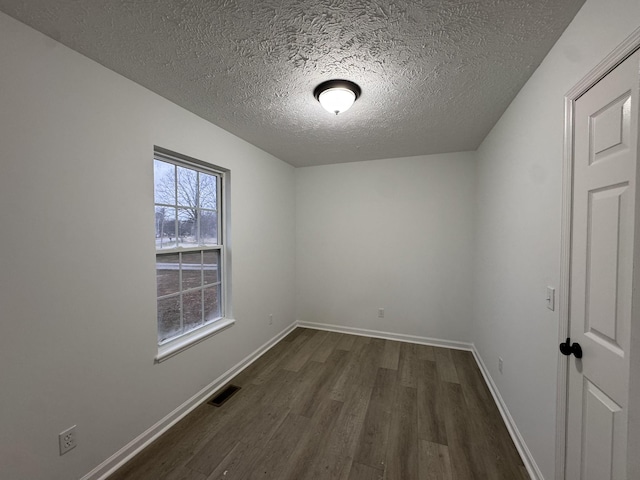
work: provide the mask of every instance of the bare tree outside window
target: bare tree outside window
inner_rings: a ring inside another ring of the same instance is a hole
[[[174,248],[179,246],[214,245],[218,244],[218,222],[217,203],[218,177],[214,175],[156,160],[154,164],[155,177],[156,231],[156,248]]]

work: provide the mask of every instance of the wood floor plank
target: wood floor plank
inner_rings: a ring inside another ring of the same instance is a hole
[[[397,371],[384,368],[378,368],[376,379],[370,402],[379,402],[383,407],[385,411],[391,412],[395,406],[398,389],[397,389],[399,382]]]
[[[309,368],[318,365],[322,367],[318,375],[303,372],[302,377],[309,381],[307,387],[301,394],[297,395],[295,400],[291,405],[291,409],[295,413],[311,418],[322,401],[330,396],[331,388],[347,362],[348,352],[341,350],[334,350],[323,365],[314,361],[308,363]]]
[[[343,334],[339,340],[336,346],[336,349],[349,351],[353,348],[354,343],[358,337],[354,335]]]
[[[379,368],[377,372],[377,377],[372,391],[356,451],[354,457],[354,461],[381,470],[385,468],[388,438],[391,421],[391,413],[395,404],[398,380],[397,371]]]
[[[453,383],[459,383],[459,381],[456,370],[455,365],[451,356],[451,351],[452,350],[438,347],[434,347],[438,374],[441,381]]]
[[[283,338],[282,342],[286,343],[291,342],[293,342],[298,336],[303,334],[308,331],[307,330],[307,329],[299,327],[295,327],[289,334]]]
[[[325,363],[328,359],[332,352],[335,350],[338,343],[341,338],[341,334],[334,332],[327,332],[324,341],[322,343],[311,356],[310,360],[315,361],[321,363]]]
[[[290,347],[290,342],[286,342],[282,340],[268,350],[260,357],[236,376],[233,380],[234,384],[241,386],[244,386],[251,382],[268,366],[272,364],[277,365],[280,359],[287,351]]]
[[[233,426],[233,437],[244,442],[250,446],[258,448],[267,443],[276,430],[277,430],[288,414],[288,410],[272,406],[268,406],[260,409],[256,408],[258,414],[252,417],[250,421],[240,422]]]
[[[467,352],[338,333],[297,328],[230,382],[242,386],[241,390],[219,409],[203,403],[112,476],[108,480],[231,480],[235,479],[322,480],[399,480],[426,479],[469,480],[526,480],[528,476],[472,354]]]
[[[139,478],[143,480],[151,480],[155,478],[161,478],[171,473],[173,469],[180,469],[185,460],[181,453],[185,450],[185,444],[187,440],[196,437],[197,439],[205,437],[207,429],[204,427],[208,418],[204,417],[206,413],[213,413],[210,409],[200,406],[187,418],[171,429],[135,457],[134,461],[130,461],[109,477],[109,480],[125,480],[131,478]],[[169,449],[170,444],[175,444],[177,449]],[[199,425],[200,431],[196,432]]]
[[[313,461],[301,479],[312,480],[347,480],[368,407],[373,387],[359,382],[356,382],[344,390],[344,403],[339,416],[331,433],[323,445],[319,445]],[[364,346],[368,346],[367,342],[361,342],[360,346],[356,346],[348,355],[354,358],[361,358],[358,352]]]
[[[401,343],[395,341],[389,340],[385,340],[384,352],[381,360],[380,367],[389,369],[394,370],[398,369],[399,358],[400,348]]]
[[[425,360],[421,360],[419,364],[417,379],[418,424],[418,438],[440,444],[447,445],[447,439],[445,423],[444,406],[445,398],[437,374],[437,368],[435,362]]]
[[[385,480],[419,480],[418,458],[417,411],[417,393],[415,388],[399,386],[397,395],[396,408],[392,411],[391,424],[389,431],[389,442],[387,452],[385,474]]]
[[[418,345],[416,346],[419,360],[425,360],[434,362],[436,361],[434,347],[429,345]]]
[[[296,329],[293,333],[299,330],[302,332],[295,336],[292,341],[286,343],[278,355],[273,358],[261,367],[252,380],[252,384],[260,385],[266,383],[274,377],[279,369],[282,363],[286,362],[289,358],[297,353],[301,349],[308,338],[303,329]]]
[[[463,393],[471,420],[471,428],[475,431],[476,449],[481,452],[488,478],[503,479],[520,479],[522,462],[499,412],[485,383],[471,352],[453,351],[452,354],[461,383]]]
[[[470,390],[479,399],[491,406],[494,404],[492,396],[486,384],[471,352],[459,350],[451,350],[451,357],[455,365],[458,378],[463,387]]]
[[[290,456],[290,460],[285,468],[281,473],[279,478],[284,479],[296,480],[302,478],[314,463],[318,448],[326,444],[332,433],[344,405],[342,402],[338,402],[326,397],[316,413],[311,420],[309,427],[298,443],[295,449]]]
[[[424,480],[452,480],[451,467],[449,454],[447,446],[422,440],[420,440],[419,459],[419,468],[420,478]]]
[[[418,353],[417,349],[417,345],[409,343],[401,343],[398,368],[400,373],[400,385],[408,387],[417,388]]]
[[[265,406],[257,408],[248,409],[219,428],[210,438],[192,457],[186,466],[191,469],[206,475],[210,475],[233,449],[237,440],[246,439],[254,446],[260,446],[266,443],[287,415],[288,411],[270,406]]]
[[[265,447],[256,462],[252,472],[248,479],[253,480],[280,479],[280,473],[286,468],[289,458],[309,425],[310,419],[297,415],[289,413],[284,421],[275,433],[271,440]]]
[[[219,478],[225,480],[245,478],[253,471],[254,465],[260,458],[266,446],[289,414],[288,410],[265,406],[248,422],[237,425],[237,431],[226,437],[228,441],[233,441],[234,438],[238,439],[233,448],[215,466],[208,480]],[[199,465],[194,467],[201,471],[210,470],[210,467],[203,467]],[[219,436],[226,435],[222,431]],[[220,456],[213,456],[217,460]]]
[[[261,404],[281,407],[286,408],[290,407],[295,400],[295,396],[301,393],[295,390],[294,386],[299,386],[301,382],[301,375],[297,372],[279,369],[275,371],[274,377],[270,381],[268,385],[264,390],[264,394],[260,400]]]
[[[355,337],[355,338],[348,351],[347,362],[343,369],[337,377],[331,388],[331,397],[335,400],[345,402],[349,394],[351,389],[355,387],[359,382],[359,373],[362,367],[363,358],[365,358],[369,344],[363,340],[366,337]]]
[[[305,407],[308,407],[313,400],[313,396],[317,393],[317,389],[320,378],[327,370],[325,365],[314,361],[308,361],[305,365],[294,377],[294,382],[291,386],[283,388],[280,393],[286,402],[279,402],[285,405],[295,414],[301,414]],[[313,412],[305,411],[307,417],[311,417]]]
[[[362,384],[355,384],[354,388],[350,389],[344,403],[344,408],[345,414],[355,418],[353,419],[359,423],[359,428],[361,428],[365,418],[369,405],[373,386],[369,386]]]
[[[373,338],[359,352],[352,375],[351,380],[354,383],[372,388],[375,383],[377,375],[378,367],[377,363],[383,354],[384,350],[384,340]]]
[[[207,404],[202,404],[181,421],[148,447],[132,461],[128,463],[112,476],[109,480],[122,480],[134,478],[141,480],[163,480],[175,470],[181,468],[198,451],[209,441],[211,436],[235,421],[235,416],[245,408],[253,404],[260,393],[260,387],[251,385],[238,392],[233,398],[233,402],[228,402],[223,410]]]
[[[306,328],[301,328],[302,332],[292,341],[286,352],[280,360],[277,366],[279,370],[293,361],[300,355],[304,355],[308,344],[313,344],[312,340],[318,332],[318,330],[313,330]]]
[[[362,420],[353,415],[347,414],[345,409],[336,422],[336,426],[324,445],[319,448],[309,468],[299,480],[347,480],[349,475],[353,459],[353,455],[362,424]]]
[[[186,465],[188,468],[208,476],[227,455],[235,445],[234,438],[229,438],[223,434],[218,435],[213,435],[194,455]]]
[[[452,475],[455,480],[472,480],[480,478],[487,478],[483,461],[478,450],[474,448],[474,432],[471,426],[471,419],[467,409],[461,385],[448,382],[442,382],[441,386],[445,394],[446,401],[445,420]]]
[[[482,460],[486,477],[491,479],[520,480],[520,474],[519,465],[508,460],[509,452],[503,448],[502,441],[499,434],[491,424],[491,420],[483,418],[474,417],[472,413],[469,427],[472,437],[472,446]]]
[[[166,477],[165,475],[164,480],[207,480],[206,476],[192,470],[186,467],[180,467],[170,472]]]
[[[216,468],[205,480],[242,480],[248,477],[252,472],[255,464],[262,451],[253,446],[241,441],[236,443],[229,453]]]
[[[299,349],[295,354],[290,357],[281,365],[284,370],[289,370],[297,372],[304,366],[313,354],[320,346],[327,336],[328,332],[316,330],[310,336],[303,348]]]
[[[351,467],[349,474],[348,480],[383,480],[384,476],[384,472],[378,469],[365,465],[354,462]]]
[[[200,407],[210,410],[212,416],[209,422],[202,422],[208,428],[198,435],[192,434],[200,430],[190,428],[189,435],[179,442],[175,442],[169,449],[169,458],[176,453],[183,461],[187,467],[206,475],[210,473],[213,467],[223,459],[233,445],[237,432],[251,424],[255,417],[262,412],[254,407],[263,393],[263,387],[252,385],[248,385],[242,389],[220,408],[205,404]],[[228,439],[228,444],[224,443],[220,447],[217,442]]]

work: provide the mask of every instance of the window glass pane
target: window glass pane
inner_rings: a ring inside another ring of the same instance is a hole
[[[198,204],[199,187],[198,189],[198,172],[194,170],[178,166],[177,169],[178,180],[177,197],[179,206],[190,207],[196,207]]]
[[[160,343],[182,333],[182,329],[180,323],[180,305],[179,296],[171,297],[171,298],[158,300],[158,342]]]
[[[195,252],[190,252],[182,253],[182,286],[183,290],[200,287],[202,284],[202,255],[200,251]]]
[[[154,191],[155,203],[174,205],[176,204],[175,175],[175,166],[166,162],[158,160],[154,160]]]
[[[202,210],[200,213],[200,245],[218,245],[217,232],[217,212],[213,211]]]
[[[219,225],[218,212],[221,174],[196,167],[192,168],[186,163],[182,166],[179,161],[163,160],[163,156],[156,152],[159,158],[154,158],[154,175],[155,229],[158,324],[158,343],[164,344],[200,327],[205,323],[220,319],[223,315],[221,273],[222,252],[217,249],[221,241],[222,229]],[[215,250],[206,248],[216,246]]]
[[[159,297],[179,292],[179,258],[178,254],[173,254],[169,255],[156,255],[157,296]]]
[[[195,209],[186,209],[180,208],[178,211],[178,225],[179,233],[178,242],[179,246],[188,247],[192,247],[197,245],[197,219],[198,211]]]
[[[196,291],[183,294],[183,305],[184,325],[185,333],[199,326],[203,323],[202,318],[203,313],[202,308],[202,290],[198,290]]]
[[[209,284],[216,283],[220,281],[220,260],[220,252],[216,250],[217,251],[205,251],[203,255],[204,255],[204,263],[203,267],[204,271],[204,283]]]
[[[156,206],[155,211],[156,243],[156,249],[176,248],[175,224],[176,212],[175,208],[160,206]]]
[[[213,175],[209,175],[201,172],[199,176],[200,180],[199,206],[202,208],[217,210],[217,177]]]
[[[203,289],[204,295],[204,312],[205,322],[209,322],[213,320],[217,319],[221,317],[220,301],[219,300],[221,297],[221,289],[220,285],[219,285]]]

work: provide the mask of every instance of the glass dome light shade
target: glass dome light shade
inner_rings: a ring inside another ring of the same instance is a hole
[[[336,79],[323,82],[316,87],[313,92],[314,96],[326,110],[337,115],[349,109],[361,94],[361,88],[356,84],[348,80]]]
[[[354,92],[346,88],[331,88],[320,93],[318,100],[324,109],[332,113],[338,114],[347,110],[352,106],[356,99],[356,96]]]

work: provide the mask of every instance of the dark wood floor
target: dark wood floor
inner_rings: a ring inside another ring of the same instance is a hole
[[[219,409],[204,403],[110,478],[145,480],[325,479],[330,480],[495,479],[516,480],[529,478],[471,353],[467,352],[329,332],[297,328],[231,382],[243,388]]]

